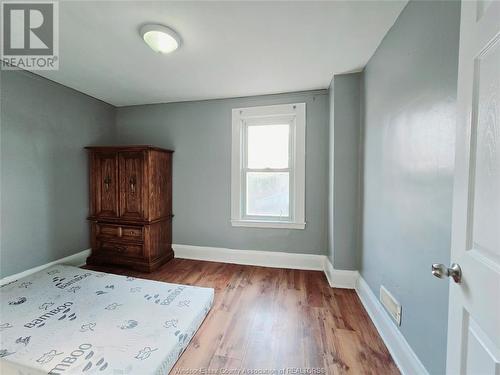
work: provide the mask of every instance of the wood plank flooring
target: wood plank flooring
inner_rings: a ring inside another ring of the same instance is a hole
[[[112,268],[91,266],[86,268],[156,280],[215,288],[215,301],[212,309],[186,350],[170,374],[242,374],[242,369],[259,371],[245,373],[265,374],[400,374],[354,290],[330,288],[323,273],[318,271],[290,270],[178,259],[174,259],[155,272],[150,274]]]

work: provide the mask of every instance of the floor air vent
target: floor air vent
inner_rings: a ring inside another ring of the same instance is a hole
[[[398,302],[383,285],[380,288],[380,300],[382,304],[398,326],[401,325],[401,310],[402,310],[401,306]]]

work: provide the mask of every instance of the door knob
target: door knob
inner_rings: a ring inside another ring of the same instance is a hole
[[[432,264],[432,274],[436,277],[441,278],[448,277],[452,277],[455,283],[461,283],[462,273],[461,269],[459,265],[453,262],[449,268],[442,264]]]

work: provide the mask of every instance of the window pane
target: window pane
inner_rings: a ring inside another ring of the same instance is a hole
[[[262,216],[289,217],[289,172],[247,172],[247,179],[246,214],[249,216]]]
[[[247,140],[248,154],[248,168],[256,169],[267,168],[288,168],[289,152],[289,124],[280,124],[278,125],[254,125],[248,126]]]

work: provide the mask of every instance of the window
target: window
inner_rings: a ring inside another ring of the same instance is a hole
[[[305,103],[295,103],[293,104],[232,109],[232,158],[231,221],[234,226],[304,229],[305,225],[304,211],[305,201]]]

